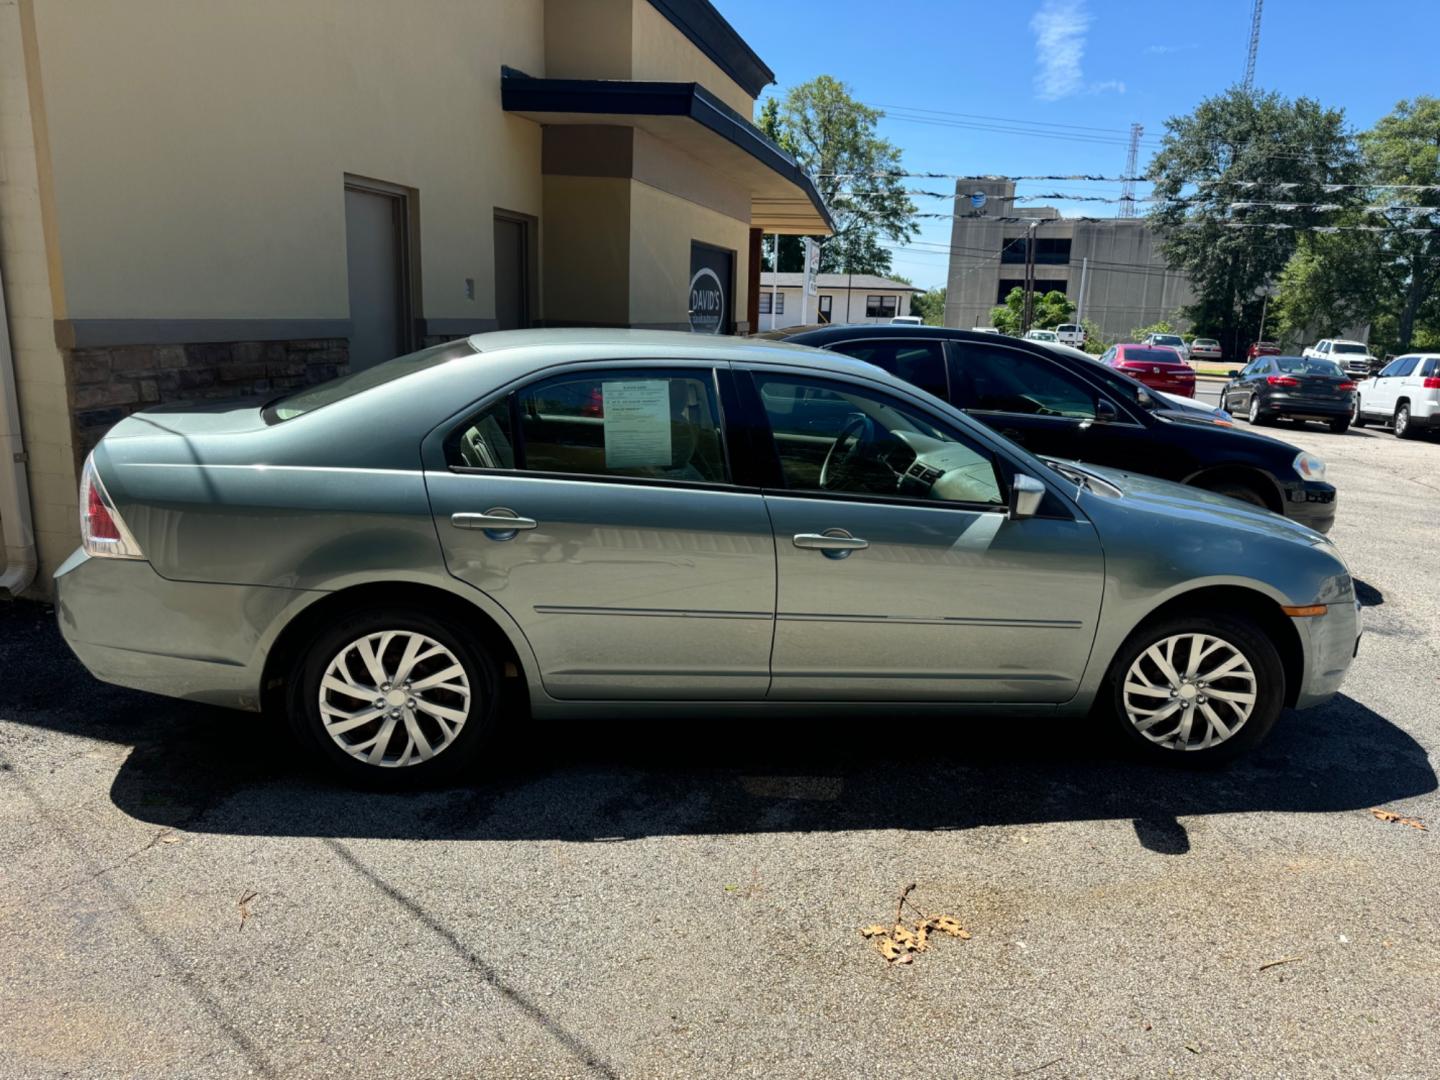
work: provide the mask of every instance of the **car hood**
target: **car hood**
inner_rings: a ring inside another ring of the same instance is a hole
[[[1066,462],[1069,466],[1096,476],[1120,491],[1128,508],[1149,512],[1174,519],[1178,522],[1221,524],[1274,538],[1294,541],[1311,545],[1332,546],[1331,542],[1321,534],[1288,518],[1212,492],[1123,470],[1080,463]],[[1082,507],[1088,500],[1114,497],[1100,492],[1081,492]]]

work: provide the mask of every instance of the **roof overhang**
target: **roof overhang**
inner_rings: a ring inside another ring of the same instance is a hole
[[[612,125],[638,127],[677,147],[751,194],[751,226],[773,234],[828,235],[834,232],[834,222],[812,180],[791,157],[744,118],[699,84],[608,80],[539,79],[504,68],[501,85],[503,110],[545,125]]]

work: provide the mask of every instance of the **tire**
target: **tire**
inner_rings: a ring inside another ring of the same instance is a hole
[[[1361,400],[1357,393],[1351,416],[1351,425],[1357,428],[1362,428],[1366,426],[1368,422],[1361,410]]]
[[[1270,505],[1259,490],[1241,481],[1219,481],[1214,483],[1197,485],[1210,492],[1229,497],[1265,510],[1272,510]]]
[[[1256,747],[1276,724],[1285,699],[1285,672],[1276,646],[1256,622],[1242,614],[1204,614],[1198,611],[1164,616],[1141,625],[1127,639],[1114,657],[1100,696],[1103,712],[1134,753],[1151,762],[1206,768],[1230,761]],[[1215,651],[1202,654],[1196,679],[1185,679],[1190,658],[1189,645],[1199,636]],[[1162,658],[1172,640],[1171,669],[1182,681],[1176,695],[1166,697],[1173,683],[1154,659],[1153,646]],[[1232,673],[1208,680],[1203,675],[1230,664],[1235,655],[1241,658]],[[1218,694],[1243,696],[1221,701]],[[1149,710],[1165,714],[1157,721]],[[1244,702],[1244,694],[1251,694],[1254,701]],[[1179,704],[1187,699],[1195,703],[1187,707]],[[1188,732],[1183,718],[1189,713]],[[1178,744],[1184,734],[1185,750]]]
[[[1396,408],[1393,419],[1393,430],[1397,438],[1404,439],[1416,439],[1420,433],[1416,427],[1411,421],[1409,402],[1402,402]]]
[[[1261,409],[1258,395],[1252,395],[1247,415],[1247,419],[1250,424],[1258,426],[1270,424],[1273,420],[1272,416]]]
[[[485,647],[452,629],[450,624],[421,611],[398,607],[385,607],[351,613],[317,636],[296,665],[287,712],[291,727],[300,742],[332,772],[357,787],[390,790],[421,787],[453,779],[471,767],[495,726],[499,683],[496,662]],[[384,676],[399,675],[412,640],[417,642],[411,681],[392,686],[371,676],[365,653],[375,657]],[[337,688],[351,685],[364,694]]]
[[[1346,433],[1351,425],[1352,419],[1350,416],[1330,420],[1329,425],[1330,433],[1342,435]]]

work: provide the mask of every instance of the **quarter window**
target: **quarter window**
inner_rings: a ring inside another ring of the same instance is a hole
[[[861,340],[831,346],[834,350],[880,367],[891,374],[942,399],[947,399],[948,393],[943,346],[940,342],[890,341]]]
[[[993,458],[984,449],[893,400],[843,384],[760,375],[755,380],[770,426],[787,490],[1000,505],[1004,502]]]
[[[897,312],[897,297],[882,295],[868,295],[866,301],[866,316],[873,318],[893,318]]]
[[[448,459],[453,466],[616,477],[629,477],[698,482],[724,482],[726,477],[713,380],[700,376],[657,373],[654,369],[566,375],[527,387],[494,404],[463,426],[448,442]]]
[[[1094,420],[1098,393],[1048,361],[1017,350],[967,343],[959,348],[953,395],[956,404],[967,410]]]

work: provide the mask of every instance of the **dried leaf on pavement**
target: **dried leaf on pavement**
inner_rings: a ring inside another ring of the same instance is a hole
[[[963,940],[972,935],[951,915],[927,916],[923,916],[911,926],[898,921],[892,926],[873,924],[860,929],[861,935],[872,942],[884,958],[891,963],[911,963],[915,953],[929,951],[931,932],[936,930]],[[908,902],[908,893],[916,887],[912,884],[902,892],[898,905],[901,911]]]
[[[244,925],[251,915],[250,908],[250,904],[258,898],[258,892],[252,890],[248,890],[239,898],[238,905],[240,912],[240,917],[239,930],[243,930]]]
[[[1380,808],[1371,808],[1370,813],[1378,819],[1385,822],[1401,824],[1422,831],[1427,831],[1427,828],[1420,819],[1404,816],[1394,811]]]

